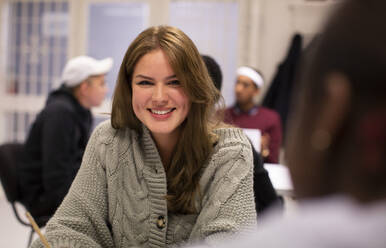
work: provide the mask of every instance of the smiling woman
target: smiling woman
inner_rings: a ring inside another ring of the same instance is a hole
[[[240,129],[229,127],[214,118],[215,105],[221,97],[210,78],[205,65],[195,45],[181,30],[168,26],[150,27],[141,33],[128,48],[121,65],[114,94],[111,121],[106,121],[96,128],[87,147],[81,168],[69,193],[46,228],[48,242],[54,247],[133,247],[169,247],[199,241],[215,244],[226,235],[243,230],[251,230],[256,221],[253,191],[252,154],[249,141]],[[38,240],[32,247],[42,247]]]
[[[199,175],[202,167],[212,152],[217,135],[211,131],[216,127],[220,127],[221,123],[214,119],[215,103],[220,97],[220,93],[214,86],[198,51],[190,38],[177,28],[161,26],[147,29],[138,36],[129,47],[122,62],[114,95],[111,124],[113,128],[120,129],[126,127],[136,129],[138,133],[142,133],[142,124],[149,129],[156,144],[163,163],[168,181],[168,210],[184,213],[194,213],[196,208],[194,201],[198,194]],[[165,111],[166,109],[173,110],[170,114],[163,116],[154,111]],[[143,103],[147,106],[137,106]]]
[[[187,116],[190,108],[190,102],[168,61],[164,52],[160,48],[143,56],[138,62],[134,70],[132,83],[133,97],[133,108],[136,116],[143,124],[149,128],[160,151],[164,166],[168,166],[170,162],[170,156],[177,142],[180,135],[180,126]]]

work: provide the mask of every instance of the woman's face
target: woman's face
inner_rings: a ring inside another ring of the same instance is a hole
[[[132,81],[132,104],[134,112],[138,119],[150,130],[154,137],[177,134],[181,124],[186,118],[190,109],[190,102],[168,61],[166,54],[160,49],[145,54],[137,63],[134,69]]]

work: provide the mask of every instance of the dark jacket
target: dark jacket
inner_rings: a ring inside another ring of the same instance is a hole
[[[274,206],[279,209],[283,210],[283,205],[284,203],[282,197],[277,194],[273,186],[268,173],[263,164],[263,159],[259,153],[255,149],[252,144],[253,159],[254,169],[254,192],[256,211],[259,214]]]
[[[76,98],[66,87],[62,86],[57,90],[53,91],[49,96],[45,107],[37,116],[30,130],[28,137],[24,146],[24,150],[20,167],[20,185],[22,197],[22,201],[33,216],[43,216],[52,215],[63,199],[67,192],[80,166],[81,160],[90,134],[92,122],[91,112],[80,105]]]
[[[288,115],[290,114],[291,110],[291,102],[293,91],[294,86],[296,85],[295,78],[299,62],[301,58],[303,37],[299,34],[295,34],[292,39],[287,55],[283,62],[279,64],[277,71],[263,100],[262,105],[266,107],[274,110],[278,112],[280,116],[283,130],[283,137],[285,140],[285,131],[286,131]]]

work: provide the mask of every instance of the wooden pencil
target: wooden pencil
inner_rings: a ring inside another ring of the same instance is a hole
[[[38,235],[45,248],[50,248],[50,246],[47,240],[43,234],[41,232],[39,228],[34,219],[28,211],[27,210],[26,215],[27,217],[34,230]]]

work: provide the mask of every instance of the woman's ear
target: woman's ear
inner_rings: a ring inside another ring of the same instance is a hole
[[[324,103],[323,103],[319,113],[313,134],[311,136],[311,145],[316,150],[324,150],[328,148],[341,127],[343,126],[344,120],[347,116],[349,109],[351,98],[351,89],[349,81],[346,76],[340,73],[332,73],[327,76],[325,83],[326,91]]]

